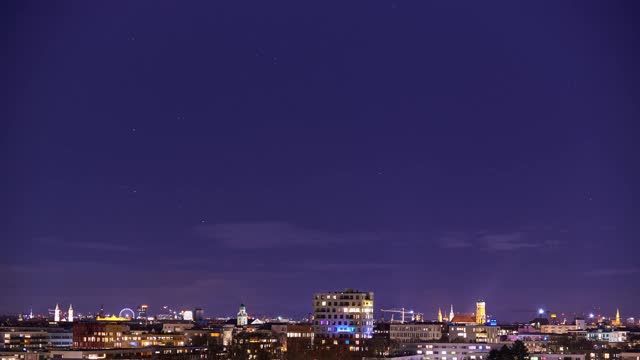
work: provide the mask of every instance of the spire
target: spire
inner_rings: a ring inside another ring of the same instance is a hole
[[[442,312],[440,308],[438,310],[438,322],[442,322],[443,320]]]
[[[70,304],[68,311],[68,322],[73,322],[73,311],[74,313],[72,305]]]
[[[451,304],[450,314],[449,317],[449,321],[452,322],[455,314],[454,315],[453,305]]]
[[[616,316],[616,321],[615,321],[617,326],[620,326],[621,324],[621,320],[620,313],[619,309],[617,309]]]
[[[59,322],[60,320],[60,311],[59,304],[56,304],[56,306],[54,312],[54,320],[55,322]]]

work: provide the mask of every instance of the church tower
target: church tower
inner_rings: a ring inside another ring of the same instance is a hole
[[[486,305],[485,301],[479,299],[476,303],[476,315],[475,313],[476,319],[476,323],[479,324],[485,324],[487,319],[486,318]]]
[[[60,320],[60,311],[59,304],[56,304],[56,306],[54,312],[54,320],[55,322],[59,322]]]
[[[443,318],[441,309],[439,307],[438,312],[438,322],[443,322]]]
[[[246,308],[244,304],[241,304],[240,307],[239,311],[237,315],[237,325],[239,326],[243,326],[247,325],[248,321],[248,315],[246,311]]]
[[[73,318],[73,311],[74,313],[72,305],[70,304],[68,311],[68,322],[72,322],[74,321]]]
[[[452,322],[455,315],[454,313],[453,306],[452,304],[451,306],[449,318],[449,322]]]
[[[620,313],[619,309],[617,309],[616,316],[615,325],[617,326],[621,326],[622,322],[621,321]]]

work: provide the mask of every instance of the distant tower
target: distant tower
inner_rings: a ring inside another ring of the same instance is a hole
[[[452,322],[455,315],[454,313],[453,306],[452,304],[451,307],[448,321],[451,322]]]
[[[204,321],[204,310],[203,308],[197,307],[194,311],[194,319],[197,323],[198,322]]]
[[[54,320],[55,322],[59,322],[60,320],[60,311],[59,304],[56,304],[56,306],[54,312]]]
[[[615,324],[616,326],[620,326],[622,324],[621,321],[620,313],[619,309],[617,309],[616,316]]]
[[[102,304],[100,309],[99,316],[99,317],[103,317],[105,316],[104,309],[104,305]]]
[[[480,300],[476,302],[476,323],[479,324],[485,324],[486,322],[486,305],[484,301]]]
[[[239,311],[237,315],[237,325],[239,326],[243,326],[247,325],[248,321],[248,316],[246,310],[246,308],[244,304],[241,304],[240,307]]]
[[[149,305],[143,304],[139,306],[137,310],[138,310],[138,314],[137,318],[147,320],[147,316],[148,306]]]
[[[29,319],[33,319],[34,318],[33,313],[32,307],[30,310]]]
[[[438,312],[438,322],[443,322],[443,318],[441,309],[439,307]]]
[[[72,305],[70,304],[68,311],[68,322],[73,322],[74,320],[73,315],[73,311],[74,313]]]

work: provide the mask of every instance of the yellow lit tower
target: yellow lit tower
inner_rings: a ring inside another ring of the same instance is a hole
[[[619,326],[621,326],[622,323],[621,322],[620,312],[618,308],[616,314],[616,319],[614,325]]]
[[[443,322],[443,317],[441,309],[439,307],[438,312],[438,322],[441,322],[439,323]]]
[[[485,301],[481,300],[480,300],[476,302],[476,323],[479,324],[485,324],[486,322],[486,305]]]

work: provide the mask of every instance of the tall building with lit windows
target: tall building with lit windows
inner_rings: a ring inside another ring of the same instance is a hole
[[[140,305],[137,310],[138,312],[137,318],[146,320],[147,318],[148,305],[144,304],[142,305]]]
[[[373,336],[374,306],[374,292],[362,292],[351,289],[347,289],[341,292],[316,293],[313,298],[314,316],[313,326],[316,346],[344,345],[353,351],[365,350],[363,339],[369,339]]]
[[[476,302],[476,311],[475,315],[477,324],[485,324],[487,320],[486,317],[486,305],[485,301],[481,300],[480,300]]]

